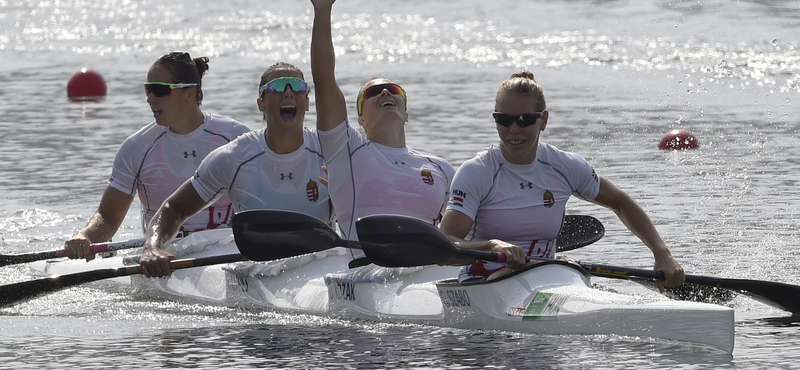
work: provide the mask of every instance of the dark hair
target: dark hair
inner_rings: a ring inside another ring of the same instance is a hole
[[[529,71],[521,71],[513,74],[506,80],[501,85],[497,92],[496,99],[506,93],[513,93],[525,96],[530,96],[542,104],[535,109],[542,111],[546,109],[546,102],[543,89],[540,84],[536,81],[533,73]]]
[[[294,71],[300,74],[301,79],[305,80],[302,70],[298,67],[292,64],[284,62],[278,62],[269,67],[261,76],[259,84],[256,90],[260,90],[261,87],[268,82],[274,78],[270,78],[271,74],[278,71]]]
[[[202,77],[209,69],[208,63],[210,58],[204,57],[192,58],[187,52],[171,52],[160,57],[154,64],[162,66],[170,72],[175,80],[174,83],[196,83],[196,100],[198,106],[202,104],[203,97],[202,86]]]

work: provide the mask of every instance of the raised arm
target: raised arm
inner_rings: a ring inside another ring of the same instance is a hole
[[[311,45],[311,66],[314,85],[317,114],[317,129],[324,131],[331,130],[347,118],[347,109],[344,96],[335,79],[335,55],[332,41],[331,22],[331,16],[332,6],[335,0],[311,0],[314,8],[314,16]]]

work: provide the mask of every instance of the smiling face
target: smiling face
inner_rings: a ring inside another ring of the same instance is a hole
[[[506,127],[496,123],[497,130],[500,140],[500,147],[505,159],[514,164],[531,164],[535,159],[541,132],[545,129],[550,114],[546,112],[532,125],[522,128],[517,121],[512,122],[510,126]],[[541,110],[542,103],[529,94],[524,95],[508,91],[498,95],[496,99],[495,111],[512,116],[518,116],[537,112]]]
[[[357,101],[360,108],[358,120],[368,133],[377,125],[389,122],[399,122],[402,124],[408,121],[408,115],[406,111],[407,100],[401,87],[388,79],[382,78],[376,78],[367,82],[360,90]]]
[[[197,109],[196,96],[196,86],[181,88],[172,90],[171,94],[158,97],[153,93],[147,94],[147,102],[150,106],[157,124],[164,126],[170,127],[181,122],[187,116],[187,112]],[[152,82],[157,82],[176,83],[175,79],[168,69],[159,64],[154,64],[147,73],[147,81]]]
[[[292,90],[291,86],[287,85],[283,91],[270,92],[265,90],[257,100],[257,104],[264,120],[268,126],[277,125],[289,125],[302,127],[304,119],[305,113],[309,108],[310,103],[308,92],[296,92]],[[292,69],[282,68],[270,71],[262,77],[261,83],[262,85],[277,78],[284,77],[291,77],[303,79],[302,72]]]

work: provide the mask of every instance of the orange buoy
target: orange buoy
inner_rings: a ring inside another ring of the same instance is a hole
[[[695,149],[699,147],[698,139],[690,132],[684,129],[673,129],[666,133],[662,138],[659,144],[659,149],[670,150],[680,150]]]
[[[85,101],[98,101],[106,96],[107,88],[104,78],[96,71],[86,68],[82,68],[81,70],[73,74],[70,79],[67,86],[67,94],[69,99],[74,102]]]

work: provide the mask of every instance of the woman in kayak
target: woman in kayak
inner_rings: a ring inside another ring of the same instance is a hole
[[[327,188],[319,182],[323,175],[322,168],[324,164],[316,131],[303,126],[305,114],[309,107],[309,88],[300,69],[288,63],[277,63],[264,72],[259,83],[257,105],[267,126],[263,129],[248,133],[210,153],[202,162],[193,177],[185,182],[177,191],[168,198],[157,212],[147,229],[146,239],[141,260],[141,265],[146,276],[165,276],[171,273],[169,261],[176,258],[163,249],[186,219],[197,213],[221,194],[229,196],[235,212],[254,209],[281,209],[305,213],[326,221],[332,219]]]
[[[357,239],[355,221],[364,216],[385,213],[406,215],[437,223],[448,198],[449,185],[455,170],[447,161],[439,157],[409,148],[406,144],[405,125],[408,120],[406,93],[401,86],[385,78],[374,78],[366,82],[360,90],[357,99],[358,123],[367,134],[362,134],[348,122],[345,98],[335,78],[335,59],[331,31],[331,11],[334,0],[311,0],[315,11],[311,47],[311,68],[316,87],[317,127],[328,171],[329,191],[343,237],[347,239]],[[366,263],[360,250],[355,250],[351,268]]]
[[[463,248],[504,252],[507,256],[508,264],[480,261],[461,267],[460,281],[476,278],[497,278],[525,265],[525,256],[555,258],[556,238],[563,224],[566,203],[572,195],[609,208],[615,212],[623,223],[650,248],[655,258],[654,270],[664,271],[667,286],[678,286],[685,280],[683,269],[673,257],[648,216],[632,197],[605,178],[598,176],[590,164],[578,154],[562,151],[553,146],[539,142],[541,133],[545,130],[549,118],[543,90],[530,71],[523,71],[514,74],[501,85],[496,95],[494,118],[500,141],[464,163],[457,171],[451,189],[451,197],[440,227]],[[658,287],[663,291],[665,282],[661,281]]]
[[[84,228],[77,232],[64,244],[68,257],[94,259],[94,254],[90,253],[90,244],[110,241],[123,221],[137,192],[141,203],[142,221],[143,228],[148,223],[164,200],[178,188],[186,179],[192,176],[203,158],[213,150],[250,130],[243,124],[223,115],[203,112],[200,108],[203,99],[202,76],[207,72],[209,59],[205,57],[193,58],[186,52],[173,52],[164,55],[154,62],[148,72],[144,91],[155,120],[127,138],[120,146],[115,156],[110,178],[97,210]],[[186,231],[214,228],[227,224],[231,215],[231,203],[227,197],[221,197],[208,205],[208,211],[187,219],[183,224]]]

